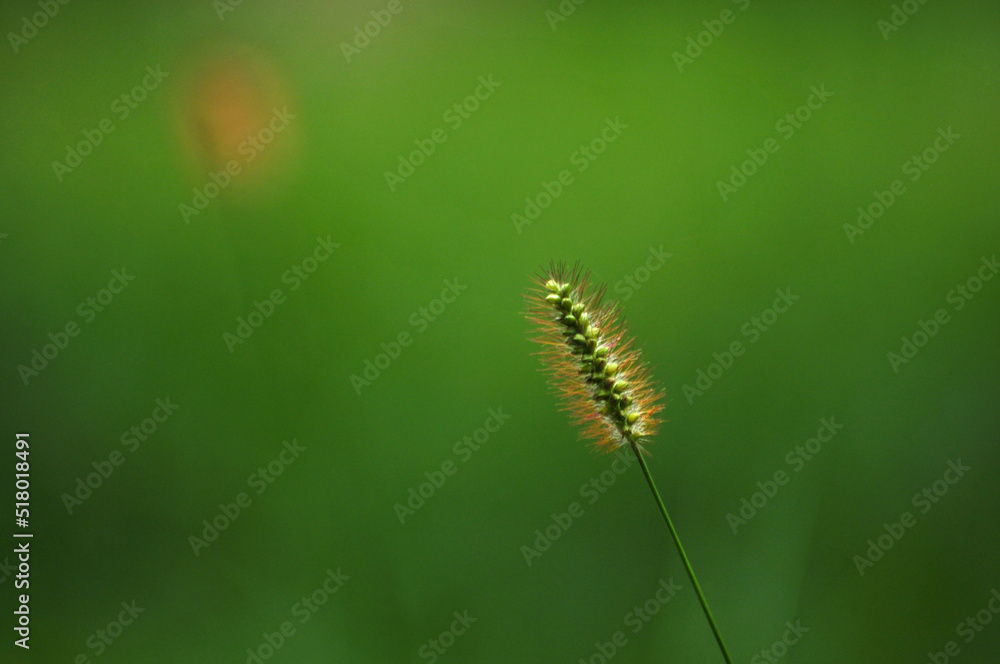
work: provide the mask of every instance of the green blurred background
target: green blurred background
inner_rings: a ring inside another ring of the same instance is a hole
[[[735,660],[804,662],[921,661],[956,640],[962,662],[997,662],[1000,624],[985,625],[968,644],[955,631],[1000,589],[999,279],[987,282],[959,311],[947,296],[998,252],[1000,9],[996,2],[912,4],[899,30],[887,32],[891,3],[584,3],[558,23],[550,2],[432,3],[68,3],[43,22],[39,3],[17,0],[0,9],[7,52],[0,56],[2,327],[3,478],[12,478],[14,432],[30,432],[32,444],[32,649],[13,646],[14,578],[0,571],[7,626],[2,661],[201,662],[295,662],[601,662],[617,630],[628,638],[613,662],[723,661],[640,472],[633,465],[592,504],[580,489],[614,460],[586,448],[548,390],[522,313],[529,276],[552,259],[584,262],[617,300],[667,397],[666,422],[650,447],[652,468]],[[791,478],[735,535],[726,518],[780,469]],[[862,576],[855,561],[906,510],[917,523]],[[785,457],[831,416],[844,427],[798,473]],[[887,358],[943,307],[950,320],[897,372]],[[585,513],[528,566],[523,550],[575,501]],[[972,469],[923,514],[910,500],[959,460]],[[906,189],[853,243],[844,229],[898,178]],[[629,614],[672,578],[682,589],[639,632],[628,628]],[[718,186],[770,138],[780,147],[736,191],[722,197]],[[786,288],[801,298],[753,343],[743,330]],[[456,471],[402,524],[398,505],[448,461]],[[747,348],[701,397],[684,393],[735,340]],[[251,501],[207,547],[191,547],[193,538],[243,491]],[[531,224],[511,220],[565,169],[573,180]],[[330,571],[351,577],[303,624],[294,613]],[[913,182],[903,167],[948,128],[959,137]],[[231,159],[240,170],[197,215],[181,211]],[[70,173],[53,166],[107,119],[113,128]],[[401,184],[385,177],[436,131],[445,138]],[[242,344],[227,338],[277,288],[285,297]],[[21,369],[70,323],[80,330],[36,376]],[[599,154],[581,171],[580,153],[616,118],[627,127]],[[443,654],[430,649],[458,611],[477,619]],[[411,341],[368,385],[359,378],[401,332]],[[490,408],[510,416],[478,450],[455,444],[487,424]],[[793,133],[781,121],[810,100],[813,87],[833,93]],[[87,304],[123,268],[134,279],[99,313]],[[131,433],[166,398],[178,408],[139,444]],[[344,51],[366,24],[388,17],[364,48]],[[146,610],[121,632],[114,625],[124,600]],[[792,646],[771,648],[795,620],[810,630]],[[326,261],[311,263],[318,237],[340,245]],[[285,621],[295,628],[275,652],[263,647]],[[441,310],[446,279],[467,288]],[[253,474],[270,464],[282,474],[256,487]],[[293,438],[304,451],[274,465]],[[3,507],[12,510],[13,480],[4,479]]]

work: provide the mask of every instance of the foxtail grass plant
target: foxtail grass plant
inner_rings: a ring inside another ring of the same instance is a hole
[[[605,287],[592,284],[588,274],[578,264],[571,268],[564,263],[555,263],[535,276],[535,286],[527,293],[528,306],[527,317],[536,327],[538,333],[534,340],[544,345],[540,355],[563,406],[582,427],[583,438],[589,439],[602,451],[615,452],[628,445],[634,452],[695,590],[713,633],[727,664],[732,661],[711,611],[646,463],[645,446],[655,434],[660,421],[656,415],[663,409],[657,402],[663,394],[654,386],[648,367],[641,361],[641,354],[629,336],[615,303],[604,302]]]

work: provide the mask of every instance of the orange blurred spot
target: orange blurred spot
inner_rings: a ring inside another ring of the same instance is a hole
[[[176,115],[182,145],[196,182],[205,180],[210,173],[225,169],[234,162],[239,165],[239,173],[233,177],[229,190],[240,191],[252,184],[254,189],[273,189],[277,179],[287,174],[297,141],[296,119],[281,121],[286,108],[293,116],[296,110],[290,107],[283,80],[273,62],[261,50],[245,44],[212,46],[195,54],[183,75],[176,106]]]

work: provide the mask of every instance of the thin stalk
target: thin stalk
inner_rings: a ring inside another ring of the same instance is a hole
[[[642,454],[636,443],[632,442],[631,446],[638,459],[644,474],[676,546],[708,621],[727,664],[733,664],[717,625],[679,538],[678,534],[670,518]]]

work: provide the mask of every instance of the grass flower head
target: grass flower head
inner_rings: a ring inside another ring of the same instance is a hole
[[[605,287],[591,284],[589,274],[577,264],[572,269],[563,263],[554,263],[536,276],[534,288],[526,295],[528,302],[527,318],[536,325],[538,335],[533,339],[545,346],[540,354],[564,408],[572,413],[576,422],[583,425],[583,437],[594,441],[599,449],[613,452],[631,443],[638,448],[654,434],[660,421],[655,416],[663,407],[656,402],[662,394],[653,387],[648,369],[641,361],[639,350],[634,347],[615,304],[604,302]]]

